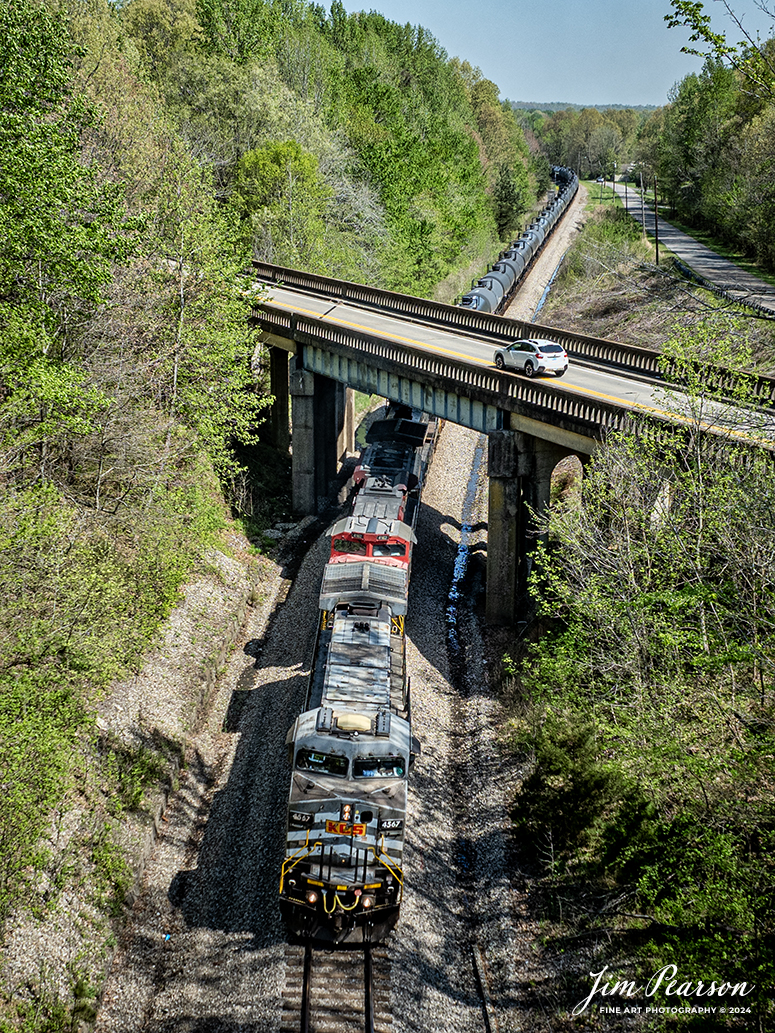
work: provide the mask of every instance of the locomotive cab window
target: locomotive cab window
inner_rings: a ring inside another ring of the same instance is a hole
[[[366,543],[362,541],[357,541],[341,538],[336,538],[333,543],[333,547],[335,552],[357,555],[365,555],[367,551]]]
[[[390,543],[378,542],[373,544],[372,549],[372,555],[375,557],[404,557],[406,554],[405,544],[401,543]]]
[[[406,771],[406,764],[404,758],[400,756],[387,756],[385,757],[356,757],[353,762],[353,776],[357,778],[380,777],[403,777]]]
[[[342,777],[347,776],[348,766],[348,758],[307,749],[300,749],[296,756],[296,769],[304,770]]]

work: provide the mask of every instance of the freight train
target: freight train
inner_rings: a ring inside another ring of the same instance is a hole
[[[556,195],[527,228],[501,255],[491,268],[461,299],[460,306],[489,313],[496,313],[502,308],[533,259],[537,254],[574,197],[578,189],[578,176],[569,168],[554,166],[551,174],[558,187]]]
[[[318,633],[305,707],[286,738],[292,770],[287,819],[286,848],[280,876],[280,907],[289,933],[314,942],[345,943],[376,942],[385,937],[398,919],[403,889],[403,852],[407,807],[407,779],[421,746],[412,734],[410,689],[405,660],[405,619],[420,492],[435,440],[436,425],[408,407],[390,405],[385,418],[372,423],[353,480],[357,490],[351,512],[330,529],[331,548],[320,591]]]
[[[404,406],[390,404],[386,417],[372,424],[352,482],[357,490],[351,512],[330,529],[331,548],[320,591],[318,632],[305,707],[285,738],[292,770],[288,806],[285,850],[279,886],[281,912],[289,933],[312,943],[360,944],[382,940],[398,921],[403,891],[403,851],[406,822],[408,777],[421,745],[412,733],[410,688],[405,661],[405,623],[412,556],[421,489],[435,441],[436,424]],[[503,304],[576,193],[579,179],[569,169],[553,168],[558,194],[460,303],[465,307],[493,313]]]

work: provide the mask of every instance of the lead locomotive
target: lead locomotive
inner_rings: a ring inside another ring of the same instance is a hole
[[[420,746],[412,734],[409,684],[406,676],[404,624],[420,494],[437,428],[405,407],[393,407],[386,418],[372,424],[353,480],[358,490],[351,513],[331,528],[331,553],[322,581],[318,634],[306,706],[286,738],[292,767],[285,856],[280,877],[281,910],[290,932],[319,941],[346,942],[378,941],[397,923],[403,890],[403,851],[407,804],[407,778]]]

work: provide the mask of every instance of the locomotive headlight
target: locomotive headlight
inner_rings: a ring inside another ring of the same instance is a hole
[[[307,903],[313,905],[317,903],[318,899],[318,893],[315,891],[308,891],[306,894],[306,899]]]
[[[342,811],[342,821],[348,821],[351,819],[352,811],[352,807],[348,804],[344,804]]]
[[[362,896],[361,901],[362,906],[364,909],[368,909],[372,907],[373,903],[373,899],[369,896]]]

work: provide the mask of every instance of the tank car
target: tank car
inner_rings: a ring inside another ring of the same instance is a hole
[[[499,260],[492,267],[486,276],[500,284],[503,290],[504,297],[509,295],[514,285],[516,278],[513,267]]]
[[[500,257],[493,267],[459,302],[460,306],[486,312],[497,312],[519,279],[541,248],[578,190],[578,178],[569,168],[553,166],[552,176],[557,186],[557,193],[524,231]],[[498,289],[503,286],[503,293]]]
[[[483,278],[472,286],[471,290],[465,295],[463,300],[469,299],[465,307],[475,308],[478,310],[490,313],[495,312],[503,296],[492,290],[491,284]]]
[[[508,249],[503,255],[500,261],[509,263],[513,269],[515,274],[515,282],[520,278],[525,268],[525,256],[521,250]]]
[[[521,238],[512,243],[509,249],[505,252],[505,256],[511,259],[516,259],[518,255],[522,258],[525,268],[528,266],[533,256],[534,246],[533,239]]]
[[[486,289],[492,294],[495,299],[495,311],[501,304],[506,292],[505,286],[503,280],[498,274],[494,274],[490,271],[478,281],[477,285]]]
[[[321,585],[318,632],[305,709],[288,732],[287,741],[292,770],[288,807],[286,850],[280,877],[280,908],[290,933],[322,943],[354,943],[381,940],[398,921],[403,889],[403,849],[409,773],[421,746],[412,733],[409,683],[406,676],[404,625],[420,492],[435,438],[435,424],[402,407],[371,426],[353,481],[358,489],[351,513],[331,527],[331,552]]]
[[[473,288],[472,290],[463,295],[459,303],[460,307],[464,307],[473,310],[488,312],[493,312],[492,299],[488,292],[484,292]]]
[[[535,221],[530,224],[524,234],[532,234],[537,241],[535,251],[539,250],[543,243],[546,237],[546,230],[545,223],[540,221]]]

